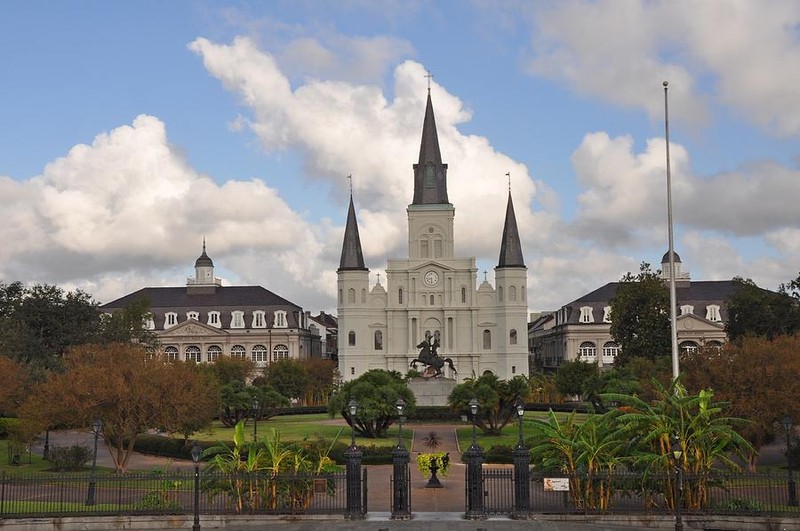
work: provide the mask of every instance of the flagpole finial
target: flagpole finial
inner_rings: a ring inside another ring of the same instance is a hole
[[[662,83],[665,88],[668,87],[668,83],[669,85],[668,81],[664,80],[666,81],[662,81],[664,82]]]

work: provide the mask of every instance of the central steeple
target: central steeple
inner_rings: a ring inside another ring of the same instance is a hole
[[[442,163],[437,131],[431,97],[429,89],[428,94],[418,163],[414,165],[414,188],[413,205],[436,204],[448,204],[447,185],[447,164]]]

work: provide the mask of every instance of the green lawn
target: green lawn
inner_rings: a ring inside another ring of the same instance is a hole
[[[333,420],[326,414],[312,414],[308,415],[286,415],[274,417],[265,421],[258,421],[257,432],[259,439],[273,437],[273,433],[277,432],[282,442],[294,442],[313,437],[320,437],[328,442],[336,440],[349,444],[351,437],[351,431],[348,425],[334,425],[322,422]],[[233,441],[234,428],[226,427],[216,420],[209,429],[195,434],[190,438],[208,441]],[[356,445],[361,446],[380,446],[393,447],[397,443],[398,427],[394,425],[388,429],[388,438],[373,439],[356,436]],[[252,441],[253,436],[253,421],[248,421],[245,430],[246,440]],[[403,437],[407,447],[410,441],[411,431],[404,426]]]

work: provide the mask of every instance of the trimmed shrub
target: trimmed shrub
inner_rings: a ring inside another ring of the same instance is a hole
[[[83,469],[88,461],[92,458],[92,451],[89,447],[81,445],[74,445],[69,447],[53,446],[49,449],[48,458],[52,465],[52,469],[59,472],[68,471],[79,471]]]

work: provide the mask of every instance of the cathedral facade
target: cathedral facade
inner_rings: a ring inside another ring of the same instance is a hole
[[[365,266],[352,195],[350,199],[338,276],[338,349],[339,369],[343,380],[351,380],[372,369],[387,369],[406,374],[412,361],[437,340],[438,356],[451,359],[454,369],[444,364],[443,376],[459,381],[491,371],[503,380],[528,373],[527,326],[527,275],[510,190],[507,204],[503,234],[498,234],[499,258],[495,271],[495,287],[485,280],[478,285],[476,258],[455,256],[454,209],[447,196],[447,164],[442,162],[431,97],[428,93],[418,164],[413,164],[414,190],[412,202],[407,208],[408,230],[408,257],[387,259],[385,286],[378,282],[370,287],[369,269]]]

